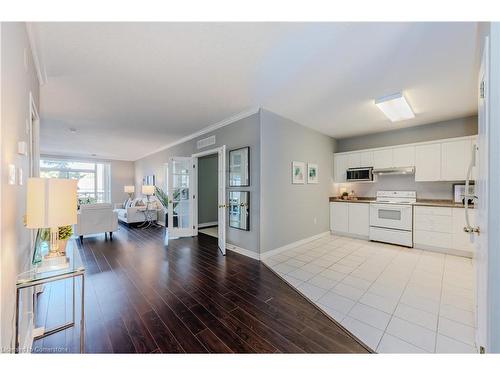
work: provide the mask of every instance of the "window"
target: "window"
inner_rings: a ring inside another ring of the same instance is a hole
[[[40,162],[40,176],[47,178],[69,178],[78,180],[78,199],[88,199],[92,201],[100,203],[107,202],[111,202],[110,185],[110,164],[106,163],[98,163],[91,161],[82,161],[47,159],[42,159]]]

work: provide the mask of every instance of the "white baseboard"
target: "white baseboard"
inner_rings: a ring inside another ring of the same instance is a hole
[[[331,234],[352,238],[365,240],[369,240],[369,236],[355,234],[353,233],[344,232],[336,231],[331,231]]]
[[[242,248],[232,244],[226,243],[226,249],[254,259],[259,260],[260,260],[259,254],[255,252]]]
[[[415,243],[414,246],[415,249],[419,249],[434,252],[457,256],[469,258],[473,258],[473,253],[469,251],[454,249],[431,246],[418,244]]]
[[[295,247],[302,245],[320,238],[330,234],[330,230],[304,239],[303,239],[286,245],[260,254],[260,259],[263,260]]]
[[[216,226],[218,225],[218,221],[213,221],[215,222],[210,222],[202,223],[198,224],[198,229],[207,227]]]

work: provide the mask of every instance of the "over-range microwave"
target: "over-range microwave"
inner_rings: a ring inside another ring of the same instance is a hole
[[[362,167],[360,168],[351,168],[347,169],[346,181],[350,182],[369,181],[373,181],[373,174],[372,172],[373,168],[371,167]]]

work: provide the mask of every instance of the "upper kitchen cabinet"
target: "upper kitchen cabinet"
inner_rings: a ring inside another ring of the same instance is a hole
[[[472,147],[476,140],[468,139],[463,140],[443,142],[441,148],[441,179],[447,181],[465,180],[467,176],[467,171],[472,159]],[[474,178],[475,174],[471,177]]]
[[[374,160],[373,151],[365,151],[359,153],[360,155],[360,167],[373,167],[374,165]]]
[[[356,168],[361,167],[361,153],[355,152],[357,153],[352,153],[348,154],[348,162],[347,167],[350,168]]]
[[[349,159],[348,154],[335,154],[334,157],[334,181],[338,183],[346,182],[346,171],[348,167]]]
[[[393,150],[391,149],[383,149],[381,150],[375,150],[373,153],[373,159],[374,163],[373,167],[376,169],[390,168],[393,167]]]
[[[397,147],[393,149],[393,167],[411,167],[415,166],[415,146],[406,146],[404,147]]]
[[[432,144],[417,145],[415,148],[415,181],[439,181],[441,178],[441,143],[434,143]]]

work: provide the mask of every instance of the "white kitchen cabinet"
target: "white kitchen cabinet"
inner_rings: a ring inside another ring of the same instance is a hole
[[[464,140],[442,142],[441,146],[441,180],[446,181],[466,180],[467,170],[471,160],[472,152],[472,143],[470,139]]]
[[[471,234],[464,232],[463,228],[466,224],[465,219],[465,208],[453,208],[453,222],[452,226],[453,230],[452,237],[452,248],[473,253],[474,253],[474,245],[471,241]],[[475,226],[476,209],[469,209],[469,213],[470,225]],[[475,239],[476,234],[472,235]]]
[[[334,170],[335,182],[339,183],[346,182],[346,171],[348,167],[348,154],[335,154],[334,157]]]
[[[349,204],[344,202],[330,202],[330,229],[333,231],[347,233],[348,231],[348,221],[349,213],[348,215]]]
[[[393,149],[393,167],[411,167],[415,166],[415,146],[406,146],[404,147],[397,147]]]
[[[369,203],[348,203],[348,233],[363,236],[369,236]]]
[[[363,151],[365,152],[360,152],[360,167],[372,167],[374,166],[374,162],[373,151]]]
[[[373,153],[374,168],[376,169],[387,168],[391,168],[393,165],[393,150],[391,149],[384,149],[380,150],[375,150]]]
[[[462,252],[457,255],[467,255],[472,256],[474,249],[474,245],[470,243],[470,236],[462,230],[465,224],[464,208],[438,207],[416,206],[414,209],[414,242],[416,248],[431,248],[435,250],[439,250],[445,253],[453,253]],[[469,215],[472,226],[475,222],[475,210],[470,208]]]
[[[432,144],[417,145],[415,148],[415,181],[439,181],[441,178],[441,143],[434,143]]]
[[[361,153],[352,153],[348,154],[348,168],[356,168],[361,167]]]

